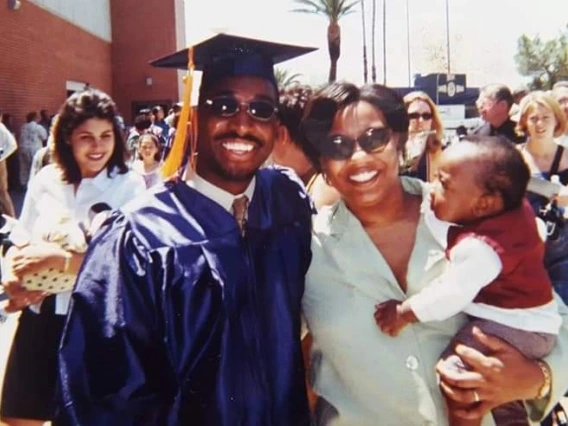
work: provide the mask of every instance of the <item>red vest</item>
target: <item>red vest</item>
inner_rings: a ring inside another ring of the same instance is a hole
[[[451,227],[448,233],[448,252],[459,242],[464,238],[471,237],[479,238],[493,248],[499,256],[502,263],[502,271],[493,282],[483,288],[474,300],[476,302],[509,309],[538,307],[553,301],[552,286],[543,264],[544,252],[544,244],[538,234],[534,212],[526,199],[520,208],[461,227]]]

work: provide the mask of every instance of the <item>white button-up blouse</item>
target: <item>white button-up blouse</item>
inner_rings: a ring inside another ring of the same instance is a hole
[[[139,194],[146,190],[143,178],[134,172],[129,171],[123,175],[114,171],[109,174],[106,168],[93,178],[82,179],[75,192],[73,184],[68,184],[62,181],[60,170],[53,164],[43,168],[30,181],[23,205],[18,227],[26,231],[34,241],[41,238],[38,234],[46,223],[55,223],[59,214],[79,222],[87,223],[90,208],[97,203],[104,202],[114,209],[119,208]],[[56,305],[56,314],[66,314],[71,292],[57,294]]]

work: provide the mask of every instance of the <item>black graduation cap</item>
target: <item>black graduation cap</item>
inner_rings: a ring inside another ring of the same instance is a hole
[[[211,83],[230,76],[252,75],[267,79],[274,82],[274,65],[316,50],[318,48],[284,44],[220,33],[193,46],[193,60],[196,70],[203,71],[202,83]],[[175,53],[157,59],[150,62],[152,66],[159,67],[181,69],[187,69],[188,61],[188,47]]]

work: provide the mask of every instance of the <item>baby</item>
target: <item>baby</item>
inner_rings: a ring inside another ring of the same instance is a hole
[[[528,358],[537,359],[544,357],[552,350],[562,321],[553,297],[552,286],[543,265],[544,245],[538,234],[534,211],[523,197],[531,174],[519,151],[509,141],[494,137],[470,137],[450,147],[443,152],[431,194],[424,197],[424,219],[432,232],[442,243],[447,243],[446,255],[450,263],[445,273],[418,293],[401,302],[392,300],[376,305],[375,320],[383,332],[395,336],[409,324],[417,322],[442,321],[460,312],[466,313],[470,320],[457,334],[442,356],[461,369],[468,369],[454,352],[456,344],[461,343],[486,353],[486,349],[473,337],[473,327],[502,339],[515,347]],[[512,409],[507,405],[507,410],[496,409],[493,414],[497,425],[506,423],[512,416],[526,419],[526,412]],[[450,424],[455,425],[475,425],[481,422],[459,419],[452,415],[450,407]],[[480,397],[474,393],[477,402]]]

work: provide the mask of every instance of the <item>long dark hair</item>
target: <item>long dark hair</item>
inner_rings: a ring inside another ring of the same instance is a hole
[[[129,170],[126,162],[128,155],[118,118],[119,116],[116,105],[109,95],[96,89],[89,89],[72,95],[64,102],[60,109],[52,130],[53,142],[53,161],[62,171],[64,181],[68,183],[79,183],[82,178],[78,164],[74,156],[69,142],[72,132],[85,121],[94,118],[109,120],[112,124],[115,142],[112,154],[106,166],[107,172],[110,177],[112,170],[118,169],[118,173],[123,174]]]

